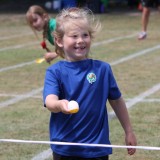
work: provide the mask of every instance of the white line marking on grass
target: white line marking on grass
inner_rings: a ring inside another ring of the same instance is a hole
[[[24,98],[24,95],[12,94],[5,94],[1,93],[3,94],[0,93],[0,97],[18,97],[23,96]],[[39,95],[35,96],[32,96],[32,98],[38,99],[42,99],[42,96],[37,96]]]
[[[20,96],[16,96],[16,97],[9,100],[7,100],[3,102],[0,103],[0,108],[5,107],[9,105],[15,104],[15,103],[23,100],[31,97],[39,93],[40,92],[42,92],[43,88],[42,86],[41,88],[39,88],[27,93]]]
[[[34,42],[30,43],[24,44],[12,46],[3,48],[0,49],[0,52],[3,51],[14,49],[17,49],[29,46],[31,46],[39,43],[37,42]]]
[[[121,58],[120,59],[110,63],[112,66],[115,65],[119,64],[126,61],[130,60],[137,57],[148,53],[152,53],[152,51],[154,51],[158,49],[160,49],[160,45],[156,45],[158,46],[155,46],[151,48],[146,49],[139,52],[134,53],[131,55]],[[14,69],[25,66],[26,65],[34,64],[36,62],[34,61],[30,61],[32,62],[28,62],[20,64],[19,64],[12,66],[1,68],[0,71],[1,72]]]
[[[29,32],[31,33],[26,33],[22,34],[14,35],[4,37],[0,37],[0,40],[6,40],[19,37],[31,35],[32,34],[33,36],[33,33]]]
[[[128,109],[132,107],[136,104],[140,102],[145,98],[158,91],[159,89],[160,91],[160,83],[153,86],[153,87],[146,91],[133,98],[133,99],[128,102],[126,102],[126,105]],[[117,116],[115,115],[114,111],[111,112],[107,115],[109,115],[109,119],[111,119]]]
[[[130,35],[122,37],[119,37],[103,41],[95,43],[92,45],[95,47],[99,45],[104,44],[110,43],[115,41],[120,40],[127,38],[131,38],[135,36],[135,33],[134,35]],[[33,62],[29,62],[16,65],[2,68],[1,67],[0,72],[1,72],[9,70],[14,69],[25,66],[25,65],[29,65],[34,63],[36,61],[31,61]],[[12,49],[12,47],[15,48],[13,49],[25,47],[27,45],[19,45],[17,46],[13,46],[11,47],[5,48],[0,49],[0,51],[9,50],[7,49]],[[28,45],[37,44],[37,41],[36,43],[26,44]]]
[[[44,160],[51,157],[52,153],[52,150],[50,148],[47,150],[45,150],[36,156],[31,159],[32,160],[42,160],[43,159]]]
[[[99,45],[106,44],[107,43],[111,43],[115,41],[120,40],[127,38],[131,38],[135,36],[135,34],[133,35],[129,35],[121,37],[119,37],[107,40],[99,42],[94,43],[92,46],[95,47]],[[32,43],[34,42],[30,43],[24,44],[13,46],[8,47],[4,48],[1,48],[0,51],[3,51],[12,49],[16,49],[21,48],[32,45],[38,44],[38,42]]]
[[[151,102],[160,102],[160,98],[149,98],[147,99],[143,99],[139,101],[142,102],[148,102],[146,103]],[[131,99],[126,99],[126,101],[131,101]]]
[[[28,62],[23,63],[12,66],[4,67],[6,68],[1,68],[0,71],[1,72],[9,70],[15,69],[28,65],[34,64],[35,63],[35,59],[34,61]]]
[[[92,46],[93,47],[100,46],[98,45],[108,44],[119,40],[123,40],[123,39],[135,37],[137,34],[136,35],[134,34],[125,36],[122,37],[118,37],[106,40],[94,43]]]
[[[148,102],[146,103],[151,102],[160,102],[160,98],[149,98],[145,99],[139,101],[141,102]],[[25,97],[23,95],[13,94],[4,94],[6,93],[2,94],[4,93],[0,93],[0,97],[18,97],[22,96]],[[38,95],[40,96],[36,95],[34,96],[32,96],[32,98],[37,99],[42,99],[42,96]],[[128,101],[126,102],[133,100],[130,98],[126,98],[125,101]]]
[[[155,50],[160,49],[160,45],[156,45],[158,46],[155,46],[151,48],[146,49],[139,52],[133,53],[133,54],[122,58],[116,61],[109,63],[112,65],[116,65],[123,62],[134,58],[140,56],[151,52]],[[1,68],[0,71],[1,72],[9,70],[14,69],[25,66],[25,65],[29,65],[35,63],[35,61],[30,61],[32,62],[28,62],[12,66]],[[102,41],[102,43],[105,42],[107,41]]]
[[[158,49],[160,49],[160,45],[156,45],[158,46],[155,46],[151,48],[146,49],[136,53],[130,55],[119,59],[119,60],[109,63],[112,65],[116,65],[121,63],[132,59],[137,57],[148,53],[152,53],[152,51],[154,51]]]

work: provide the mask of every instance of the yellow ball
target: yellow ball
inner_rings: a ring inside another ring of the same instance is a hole
[[[77,113],[79,110],[79,105],[76,101],[72,100],[68,103],[68,107],[70,111],[70,113]]]

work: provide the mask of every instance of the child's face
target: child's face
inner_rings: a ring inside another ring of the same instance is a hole
[[[37,14],[32,14],[32,22],[31,23],[33,24],[31,24],[33,28],[37,31],[42,31],[43,30],[45,25],[45,21],[44,18]]]
[[[65,55],[65,59],[69,61],[77,61],[86,59],[87,56],[90,50],[91,40],[90,34],[89,33],[87,29],[82,28],[75,26],[74,28],[74,25],[72,29],[72,27],[66,32],[65,33],[62,39],[59,44],[60,44],[60,48],[61,46],[64,50]]]

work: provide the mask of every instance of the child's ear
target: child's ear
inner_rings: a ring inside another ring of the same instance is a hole
[[[63,40],[59,38],[55,38],[55,41],[58,46],[62,48],[63,46]]]
[[[46,22],[50,19],[49,18],[47,14],[43,14],[43,18]]]

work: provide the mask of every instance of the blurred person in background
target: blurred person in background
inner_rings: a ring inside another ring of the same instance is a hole
[[[37,32],[42,32],[43,40],[41,43],[42,48],[46,50],[46,53],[44,55],[44,59],[49,63],[58,56],[55,52],[51,52],[49,48],[47,46],[46,41],[47,39],[50,43],[50,44],[54,45],[54,39],[52,33],[55,29],[56,25],[56,20],[54,18],[50,18],[49,15],[41,6],[37,5],[34,5],[30,6],[26,14],[26,19],[28,24],[31,28],[37,37],[38,37]]]
[[[158,5],[158,9],[160,12],[160,0],[141,0],[142,8],[143,6],[142,15],[141,21],[142,25],[142,31],[139,33],[138,38],[140,40],[144,40],[147,36],[147,29],[149,21],[150,11],[152,9],[150,8],[154,6],[155,3],[157,7]]]

